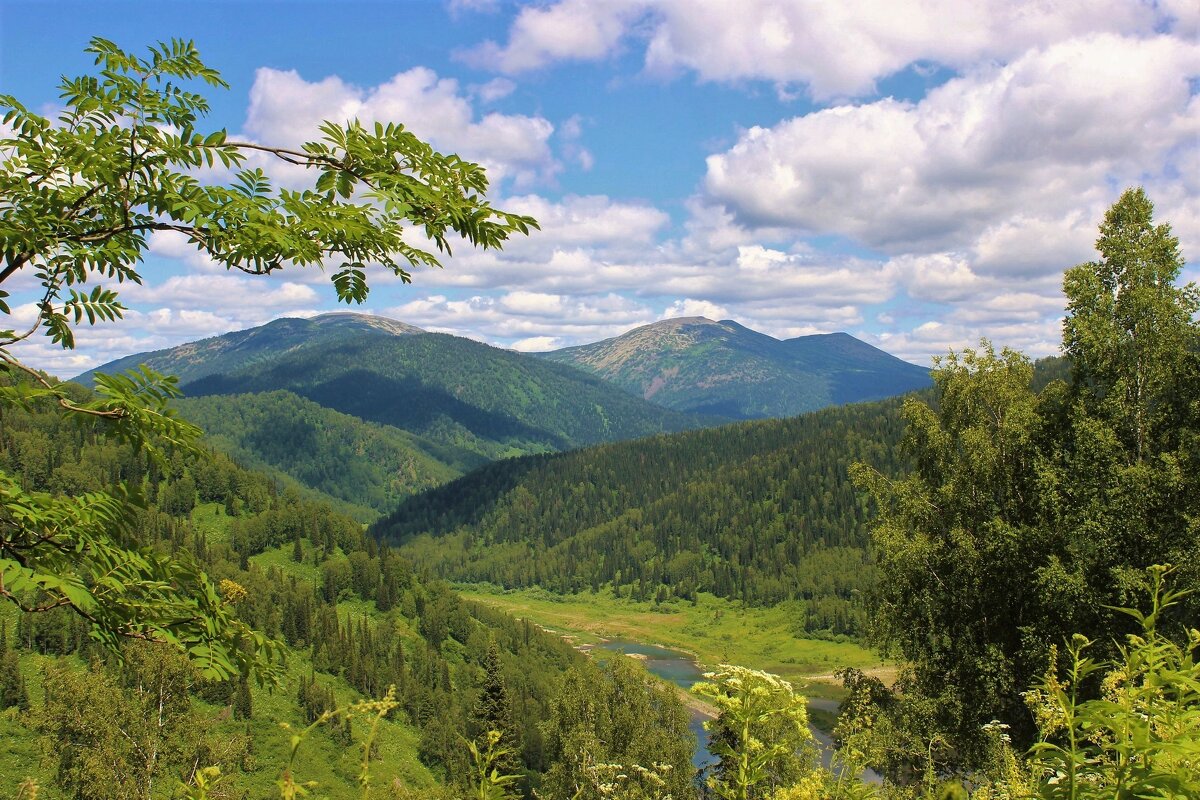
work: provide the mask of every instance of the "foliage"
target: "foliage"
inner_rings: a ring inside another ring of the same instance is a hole
[[[771,797],[776,790],[798,784],[815,773],[815,746],[807,725],[807,700],[795,693],[792,686],[775,675],[738,666],[721,665],[716,672],[705,673],[705,681],[692,686],[692,691],[712,702],[720,712],[717,718],[704,724],[711,734],[710,750],[720,759],[708,781],[709,788],[722,800],[755,800]]]
[[[511,800],[514,796],[509,786],[519,781],[519,776],[508,772],[501,772],[502,764],[512,752],[501,745],[503,735],[501,731],[493,729],[484,733],[479,742],[473,741],[467,742],[472,764],[472,772],[471,800]]]
[[[961,747],[969,744],[982,723],[979,714],[1011,721],[1021,708],[1018,675],[1043,656],[1036,626],[1049,623],[1040,590],[1013,591],[1034,576],[1046,554],[1033,534],[1039,509],[1036,481],[1036,398],[1028,388],[1033,371],[1027,359],[1009,350],[997,355],[987,344],[980,352],[969,350],[940,359],[933,372],[940,400],[936,411],[917,399],[907,400],[905,446],[914,456],[914,471],[897,481],[862,467],[854,474],[881,502],[881,515],[873,531],[881,579],[875,589],[876,635],[896,648],[912,665],[912,679],[903,683],[910,724],[921,723],[919,738],[930,742],[937,734]],[[909,689],[935,701],[923,707]],[[945,745],[935,748],[951,759],[955,755]]]
[[[198,764],[214,765],[239,759],[246,741],[220,740],[204,735],[198,715],[193,711],[190,693],[196,679],[194,671],[180,652],[140,641],[124,645],[124,667],[119,676],[96,662],[84,673],[65,665],[49,667],[44,680],[45,704],[37,711],[37,725],[50,742],[56,765],[57,782],[78,798],[147,800],[160,795],[155,786],[172,783],[171,775],[195,770]]]
[[[635,764],[651,771],[663,780],[662,793],[679,799],[687,796],[691,786],[691,758],[694,739],[688,727],[688,715],[675,692],[647,675],[632,659],[613,657],[599,666],[588,664],[565,675],[542,728],[550,767],[537,793],[548,800],[597,800],[612,796],[611,781],[605,779],[615,764],[617,774],[629,775]]]
[[[463,783],[467,774],[454,771],[465,753],[459,737],[472,735],[469,719],[487,675],[488,649],[495,642],[502,683],[510,691],[513,725],[522,746],[517,769],[535,774],[546,769],[538,729],[560,675],[581,659],[569,645],[529,624],[466,602],[442,586],[423,580],[396,552],[365,538],[361,526],[328,507],[277,487],[268,477],[244,470],[218,453],[175,454],[162,465],[89,429],[69,424],[50,408],[5,413],[0,424],[0,465],[33,491],[73,487],[96,492],[118,478],[143,487],[148,507],[135,514],[133,535],[163,558],[193,557],[219,588],[242,623],[281,641],[289,653],[283,689],[269,692],[237,678],[214,682],[190,678],[191,715],[220,742],[247,742],[243,755],[219,760],[221,778],[206,777],[217,793],[261,797],[272,790],[278,755],[286,750],[278,722],[305,727],[322,714],[397,685],[399,705],[381,730],[373,796],[385,794],[398,777],[416,791],[429,791],[435,778],[416,757],[423,730],[436,719],[447,733],[448,749],[426,752],[431,770]],[[103,680],[120,687],[122,671],[88,635],[87,621],[65,609],[22,614],[6,605],[0,612],[14,659],[19,651],[34,713],[0,717],[0,736],[33,743],[38,737],[29,726],[40,709],[43,685],[36,664],[49,663],[78,676],[97,658]],[[352,741],[342,717],[312,733],[300,758],[297,782],[318,780],[323,793],[338,800],[353,796],[355,767],[340,756]],[[40,769],[35,755],[0,751],[0,798],[15,790],[13,782],[27,774],[44,780],[43,796],[58,797],[53,772]],[[181,493],[167,489],[190,484],[191,502],[180,516],[165,513],[156,503],[176,504]],[[338,584],[331,594],[322,583],[323,567],[335,565]],[[100,758],[103,740],[77,748],[79,758]],[[155,782],[166,788],[175,766]],[[301,563],[291,558],[299,539]]]
[[[1190,629],[1184,646],[1159,632],[1167,610],[1182,599],[1183,593],[1166,588],[1167,568],[1151,569],[1151,609],[1146,615],[1134,609],[1120,609],[1136,621],[1141,632],[1129,635],[1113,661],[1099,662],[1084,654],[1093,643],[1078,634],[1067,647],[1067,676],[1061,680],[1055,662],[1027,699],[1039,724],[1040,740],[1031,751],[1030,769],[1041,781],[1039,796],[1048,800],[1082,800],[1092,798],[1200,797],[1200,630]],[[1103,671],[1101,696],[1086,700],[1085,686]]]
[[[404,227],[412,224],[441,252],[449,252],[452,234],[480,247],[499,247],[511,233],[528,233],[535,221],[492,208],[483,198],[489,184],[480,166],[437,152],[399,125],[322,124],[322,138],[294,150],[231,140],[223,129],[206,134],[196,129],[209,104],[192,86],[226,87],[217,72],[203,63],[192,43],[176,40],[150,48],[145,58],[120,50],[114,43],[95,37],[86,50],[94,55],[99,74],[62,79],[62,112],[52,121],[25,107],[14,96],[0,96],[7,136],[0,141],[0,282],[29,271],[40,285],[36,319],[28,331],[0,331],[0,366],[10,379],[0,392],[4,409],[23,408],[38,400],[55,402],[62,415],[105,427],[108,433],[156,455],[162,445],[189,447],[198,431],[175,417],[166,402],[178,392],[174,381],[146,368],[95,379],[97,396],[84,402],[22,362],[12,348],[40,330],[64,349],[74,347],[74,326],[116,320],[125,312],[115,286],[142,282],[138,267],[152,233],[179,233],[214,262],[253,275],[267,275],[288,265],[309,266],[342,261],[331,277],[339,300],[363,302],[368,262],[407,281],[409,267],[437,265],[437,257],[403,238]],[[135,488],[122,486],[82,498],[27,492],[6,474],[0,477],[0,594],[30,610],[67,606],[91,621],[94,636],[111,646],[122,636],[171,642],[183,648],[207,673],[218,678],[265,667],[279,651],[237,622],[204,573],[185,561],[158,559],[129,538],[131,517],[140,504]],[[318,174],[311,190],[275,189],[261,168],[244,169],[251,157],[265,156]],[[208,180],[217,166],[237,172],[229,186]],[[37,597],[30,606],[18,598],[31,591]],[[2,294],[0,312],[10,313]]]
[[[637,764],[603,763],[585,764],[581,785],[568,800],[580,800],[588,797],[611,798],[622,800],[674,800],[670,788],[671,764],[658,763],[649,768]]]
[[[1017,743],[1031,743],[1035,727],[1019,695],[1042,672],[1049,649],[1077,631],[1094,642],[1101,658],[1114,656],[1111,636],[1132,631],[1128,621],[1111,609],[1128,604],[1146,585],[1145,568],[1155,563],[1181,563],[1180,584],[1186,591],[1200,587],[1196,555],[1200,534],[1200,325],[1194,317],[1200,303],[1195,285],[1176,286],[1183,260],[1167,225],[1153,225],[1151,205],[1140,189],[1126,191],[1107,214],[1097,244],[1102,260],[1068,270],[1064,283],[1068,304],[1063,348],[1070,365],[1070,383],[1051,381],[1035,395],[1029,361],[1015,352],[996,353],[989,345],[947,356],[934,371],[938,403],[907,402],[904,413],[909,425],[904,442],[915,469],[902,479],[860,465],[854,476],[881,508],[873,534],[880,574],[874,598],[878,640],[894,648],[912,667],[889,719],[916,741],[933,742],[927,759],[938,771],[983,764],[989,750],[982,726],[993,719],[1009,726]],[[1200,606],[1190,595],[1171,613],[1192,619]]]
[[[21,674],[19,662],[15,649],[10,649],[8,645],[7,626],[7,620],[0,620],[0,711],[10,708],[15,708],[21,711],[27,711],[29,707],[29,698],[23,675]]]

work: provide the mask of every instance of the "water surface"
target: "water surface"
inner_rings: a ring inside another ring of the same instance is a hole
[[[599,648],[637,657],[643,662],[649,672],[687,690],[695,683],[702,679],[702,672],[695,660],[686,653],[668,648],[620,639],[611,639],[598,644]],[[689,706],[690,722],[689,726],[698,741],[692,762],[698,770],[717,762],[708,748],[710,738],[702,723],[711,717]],[[834,746],[830,736],[810,723],[809,729],[818,745],[822,762],[827,769],[831,767]],[[838,701],[821,698],[808,698],[809,708],[837,713]],[[880,776],[868,769],[863,776],[864,781],[877,784],[882,782]]]
[[[619,639],[611,639],[598,644],[599,648],[638,657],[651,673],[686,690],[702,678],[702,671],[689,654],[667,648]],[[711,717],[688,706],[690,728],[697,741],[692,760],[693,766],[699,770],[717,761],[708,749],[709,735],[702,724]]]

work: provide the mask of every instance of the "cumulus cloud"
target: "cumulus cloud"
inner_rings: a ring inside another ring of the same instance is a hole
[[[523,8],[512,24],[507,45],[489,41],[463,55],[468,62],[512,74],[539,68],[558,61],[571,60],[592,60],[605,57],[612,52],[629,27],[644,10],[644,4],[635,0],[609,0],[599,3],[588,0],[562,0],[549,6],[534,6]]]
[[[644,247],[671,222],[668,214],[650,204],[615,200],[602,195],[578,196],[570,195],[556,202],[535,194],[507,198],[504,205],[508,211],[535,216],[541,227],[540,233],[526,238],[514,238],[506,249],[515,252],[525,252],[544,247],[549,241],[557,248],[581,245],[615,245],[623,243],[631,246]]]
[[[562,338],[554,336],[536,336],[518,340],[512,343],[511,349],[521,352],[544,352],[557,349],[563,346]]]
[[[977,348],[983,334],[978,326],[957,321],[932,319],[905,331],[878,334],[864,333],[860,334],[863,339],[903,359],[916,363],[929,364],[933,356],[945,354],[949,350],[960,351],[965,348]],[[1032,356],[1041,356],[1056,352],[1061,339],[1061,320],[1048,319],[1035,322],[996,324],[986,330],[986,335],[998,347],[1011,347]]]
[[[208,275],[192,274],[171,277],[158,284],[129,285],[122,293],[124,299],[142,305],[156,305],[187,309],[202,309],[217,308],[227,313],[247,311],[261,313],[281,309],[290,309],[310,306],[319,300],[318,294],[309,286],[289,281],[268,281],[234,275]]]
[[[516,83],[506,78],[498,77],[476,87],[472,87],[474,94],[486,103],[494,102],[511,94],[516,88]]]
[[[1032,229],[1066,219],[1069,209],[1083,209],[1087,218],[1112,200],[1112,182],[1130,182],[1171,169],[1176,150],[1200,134],[1200,106],[1191,91],[1190,78],[1200,72],[1200,45],[1165,36],[1140,40],[1105,35],[1070,40],[1028,53],[1006,66],[986,66],[937,88],[916,104],[887,99],[859,106],[840,106],[788,120],[773,128],[750,128],[730,150],[709,157],[705,186],[712,197],[727,204],[744,223],[789,226],[805,233],[839,233],[871,246],[894,252],[965,248],[992,226]],[[1003,222],[1019,215],[1020,224]]]
[[[493,182],[510,177],[522,186],[550,177],[559,169],[548,144],[555,126],[541,116],[493,113],[478,115],[456,80],[441,77],[426,67],[414,67],[371,89],[356,87],[335,76],[309,82],[293,70],[258,69],[252,89],[245,127],[247,133],[264,141],[296,145],[315,136],[322,121],[399,122],[442,151],[458,153],[487,167]],[[489,91],[494,99],[503,95],[505,84],[492,82]]]
[[[1029,49],[1079,33],[1120,32],[1150,33],[1158,26],[1173,26],[1182,33],[1195,27],[1196,11],[1186,0],[1169,0],[1161,9],[1135,0],[1073,0],[1035,4],[996,0],[966,3],[949,0],[901,0],[885,3],[862,0],[835,3],[770,0],[612,0],[603,4],[581,0],[560,0],[549,5],[523,8],[513,21],[505,44],[487,41],[466,56],[471,62],[510,74],[541,68],[556,62],[604,59],[627,43],[644,44],[644,64],[650,72],[690,71],[703,81],[767,80],[780,86],[803,85],[818,99],[864,95],[874,91],[876,81],[921,61],[961,68],[983,59],[1005,61]]]
[[[550,349],[548,341],[575,343],[609,337],[654,320],[656,316],[648,305],[615,293],[577,296],[557,295],[524,291],[514,291],[499,295],[475,295],[462,299],[438,295],[417,299],[385,310],[387,315],[427,329],[459,335],[472,334],[478,338],[496,343],[524,342],[524,349]]]
[[[707,300],[698,300],[686,298],[674,302],[659,315],[659,319],[668,319],[680,317],[703,317],[714,320],[728,319],[729,312],[727,308]]]

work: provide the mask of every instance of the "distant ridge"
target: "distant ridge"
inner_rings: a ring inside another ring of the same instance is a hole
[[[428,332],[404,323],[370,315],[337,312],[308,319],[283,318],[257,327],[153,352],[128,356],[78,376],[86,384],[95,373],[130,369],[142,363],[165,373],[178,375],[185,397],[178,407],[203,425],[211,444],[248,463],[280,471],[342,503],[350,504],[361,519],[392,509],[402,497],[443,482],[496,459],[554,451],[698,427],[707,421],[642,400],[584,371],[455,336]]]
[[[162,372],[176,376],[185,384],[218,372],[226,372],[279,356],[297,347],[312,344],[315,340],[340,338],[357,334],[378,334],[400,336],[426,333],[423,329],[396,320],[374,315],[349,312],[332,312],[309,318],[280,318],[257,327],[211,337],[170,348],[127,356],[80,374],[71,380],[90,386],[96,372],[120,372],[144,363]]]
[[[702,317],[685,317],[656,322],[603,341],[539,354],[543,358],[585,369],[640,397],[675,410],[741,419],[789,416],[833,405],[879,399],[930,386],[928,369],[905,362],[845,333],[823,334],[780,340],[745,327],[732,320],[715,321]]]

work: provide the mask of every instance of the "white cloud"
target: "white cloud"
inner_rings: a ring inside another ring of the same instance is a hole
[[[523,291],[514,291],[506,294],[498,301],[507,309],[519,314],[535,316],[561,315],[564,310],[564,304],[565,298],[561,295]]]
[[[573,343],[610,337],[654,320],[656,316],[651,308],[642,303],[614,293],[577,296],[562,296],[524,291],[515,291],[500,295],[477,295],[464,299],[451,299],[444,294],[418,299],[385,310],[386,315],[427,329],[462,335],[473,334],[482,340],[499,343],[504,341],[525,342],[526,349],[549,349],[555,345],[542,346],[551,339]]]
[[[972,266],[978,274],[1017,278],[1030,278],[1044,276],[1048,268],[1060,270],[1091,259],[1095,255],[1096,221],[1090,218],[1081,210],[1072,210],[1057,219],[1027,217],[1020,213],[991,225],[979,234],[972,248]]]
[[[225,313],[251,312],[259,316],[274,310],[307,307],[320,299],[317,293],[309,286],[289,281],[268,280],[232,275],[206,275],[192,274],[171,277],[159,284],[130,285],[121,292],[123,299],[141,305],[157,305],[183,309],[218,309]]]
[[[607,0],[603,2],[588,0],[561,0],[553,5],[524,7],[511,25],[507,46],[488,41],[465,56],[468,61],[507,73],[517,73],[539,68],[562,60],[592,60],[604,57],[614,50],[627,28],[641,12],[643,4],[634,0]]]
[[[333,75],[317,82],[304,80],[297,72],[260,68],[250,92],[250,104],[245,125],[247,133],[266,142],[295,145],[319,136],[318,128],[323,120],[342,122],[356,118],[365,123],[398,122],[442,151],[455,153],[485,166],[493,183],[508,177],[523,185],[549,178],[559,169],[548,144],[555,127],[543,117],[514,114],[487,113],[479,117],[455,79],[441,78],[429,68],[416,67],[393,76],[389,81],[368,89],[358,88]],[[503,89],[503,84],[492,83],[492,93]]]
[[[659,315],[659,319],[668,319],[680,317],[703,317],[713,320],[720,320],[729,318],[729,311],[725,307],[706,300],[696,300],[688,298],[676,301],[669,306]]]
[[[647,48],[647,66],[666,69],[687,68],[706,80],[766,79],[781,84],[805,84],[817,98],[868,94],[875,89],[875,81],[918,61],[930,61],[958,68],[983,59],[1005,60],[1029,49],[1073,34],[1097,31],[1150,31],[1155,17],[1144,4],[1122,0],[1068,0],[1052,3],[1015,3],[1010,0],[984,0],[968,3],[951,0],[894,0],[890,2],[780,2],[776,0],[669,0],[658,5],[663,16]]]
[[[557,349],[563,346],[562,340],[558,337],[552,336],[536,336],[514,341],[510,348],[519,352],[544,352]]]
[[[544,249],[547,244],[558,249],[576,245],[623,244],[645,247],[671,222],[669,216],[664,212],[648,204],[616,201],[602,195],[580,196],[568,196],[555,203],[537,195],[509,197],[504,204],[507,211],[535,216],[541,227],[541,231],[528,238],[516,238],[507,245],[506,251],[521,252]]]
[[[618,52],[623,43],[644,42],[646,69],[667,74],[687,69],[704,81],[764,80],[777,84],[785,94],[789,85],[802,84],[819,99],[870,94],[877,80],[919,62],[933,62],[959,69],[981,60],[1008,60],[1027,50],[1078,34],[1112,32],[1148,34],[1158,27],[1173,27],[1182,34],[1195,27],[1196,12],[1188,0],[1169,0],[1161,13],[1148,3],[1131,0],[1062,0],[1053,4],[988,0],[966,3],[955,0],[847,0],[843,2],[760,0],[611,0],[601,3],[584,0],[561,0],[554,4],[523,8],[513,22],[504,45],[488,41],[467,55],[471,62],[510,74],[541,68],[556,62],[599,60]]]
[[[494,102],[511,94],[516,88],[516,83],[506,78],[499,77],[473,88],[474,93],[485,103]]]
[[[981,267],[1004,271],[994,246],[1066,224],[1074,229],[1067,239],[1038,257],[1023,240],[1012,269],[1024,274],[1065,266],[1054,260],[1076,254],[1084,220],[1094,220],[1116,197],[1111,187],[1174,171],[1174,160],[1200,132],[1200,102],[1192,93],[1190,78],[1200,73],[1200,45],[1165,36],[1142,40],[1102,35],[1064,41],[1026,54],[1005,66],[983,66],[943,85],[915,104],[886,99],[864,105],[834,107],[789,120],[771,128],[751,128],[728,151],[709,157],[705,187],[714,200],[726,204],[744,224],[786,226],[803,233],[839,234],[893,253],[925,253],[981,246]]]
[[[945,303],[965,301],[988,291],[993,284],[986,281],[975,273],[966,259],[960,255],[949,253],[936,253],[928,255],[902,255],[889,260],[884,268],[892,279],[906,288],[909,296],[922,300]]]
[[[988,337],[997,348],[1012,347],[1034,358],[1056,353],[1061,340],[1061,321],[1056,318],[1030,322],[1018,322],[994,325],[983,331],[976,325],[952,321],[929,320],[907,331],[874,335],[868,333],[860,334],[863,339],[903,359],[916,363],[929,364],[933,356],[942,355],[952,349],[958,351],[979,346],[981,337]]]

